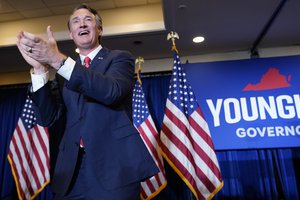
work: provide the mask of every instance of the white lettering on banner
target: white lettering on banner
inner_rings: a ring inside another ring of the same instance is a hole
[[[229,124],[234,124],[239,122],[242,120],[246,121],[265,120],[269,118],[272,119],[279,119],[277,118],[287,119],[300,118],[300,98],[299,94],[294,94],[293,96],[287,95],[280,95],[276,97],[272,96],[264,97],[261,96],[257,97],[251,97],[248,99],[244,97],[238,98],[240,99],[235,98],[217,99],[215,104],[212,99],[207,99],[206,102],[208,106],[213,117],[214,125],[216,127],[221,125],[220,121],[224,119],[225,122]],[[221,112],[223,114],[221,117]]]
[[[249,138],[260,137],[271,137],[290,136],[300,136],[300,125],[296,125],[298,126],[282,126],[258,127],[250,127],[246,129],[244,128],[240,128],[236,129],[236,135],[240,138],[251,137]]]

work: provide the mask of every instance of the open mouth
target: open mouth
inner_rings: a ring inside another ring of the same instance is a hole
[[[80,32],[79,31],[79,36],[81,36],[89,34],[89,31],[85,30]]]

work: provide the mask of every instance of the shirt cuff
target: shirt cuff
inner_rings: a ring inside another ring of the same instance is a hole
[[[49,78],[49,71],[46,72],[42,74],[35,74],[34,75],[33,70],[30,71],[32,83],[32,92],[35,92],[42,87],[48,82]]]
[[[67,59],[57,72],[59,74],[67,80],[69,81],[73,70],[75,66],[76,63],[72,58],[68,57]]]

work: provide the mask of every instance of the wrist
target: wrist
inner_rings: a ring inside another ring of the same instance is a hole
[[[30,73],[33,74],[39,75],[42,74],[46,73],[48,71],[48,67],[46,66],[41,66],[39,67],[35,67],[30,70]]]
[[[59,70],[64,64],[67,59],[68,58],[64,55],[61,55],[59,59],[57,59],[57,61],[52,64],[52,67],[57,70]]]
[[[61,61],[58,68],[56,69],[58,70],[64,65],[66,60],[68,59],[66,58],[65,58],[62,60]]]

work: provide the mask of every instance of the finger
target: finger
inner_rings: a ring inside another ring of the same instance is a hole
[[[53,33],[51,29],[51,28],[50,24],[47,28],[47,32],[48,40],[53,40],[54,38]]]
[[[22,45],[18,42],[17,41],[17,46],[21,54],[24,58],[27,56],[27,52],[25,51],[24,50],[21,46]]]
[[[23,32],[22,31],[17,35],[17,39],[20,40],[23,36]]]
[[[19,42],[21,41],[17,41],[17,43],[16,43],[19,50],[23,56],[24,58],[24,55],[31,56],[32,56],[33,51],[34,51],[32,47],[29,47],[21,43]]]
[[[37,43],[42,40],[41,38],[35,35],[28,32],[23,32],[23,38],[26,38],[28,40],[34,42],[32,43]]]
[[[24,49],[29,49],[29,47],[31,47],[35,46],[35,44],[32,40],[28,40],[28,39],[19,35],[20,38],[18,40],[20,44],[21,44]]]

